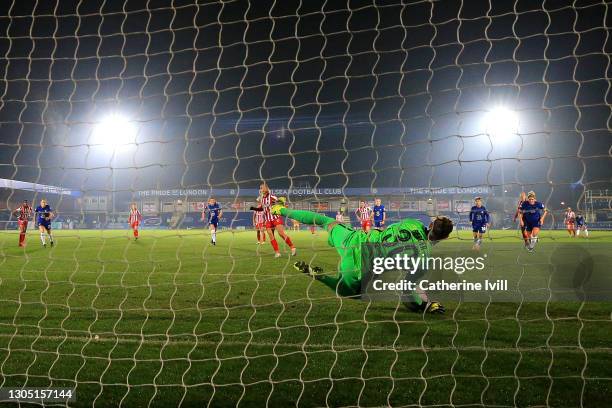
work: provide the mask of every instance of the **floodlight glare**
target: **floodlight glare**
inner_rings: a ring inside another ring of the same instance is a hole
[[[501,107],[497,107],[488,112],[485,117],[485,130],[488,135],[495,139],[502,139],[517,134],[519,122],[516,113],[506,108]]]
[[[135,144],[137,131],[136,127],[124,116],[117,114],[111,114],[102,119],[95,127],[93,133],[91,143],[97,145],[104,146],[114,150],[123,150]]]

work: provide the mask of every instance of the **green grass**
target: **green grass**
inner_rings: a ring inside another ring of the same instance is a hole
[[[289,406],[510,406],[603,407],[612,399],[612,324],[610,303],[448,303],[446,316],[424,316],[406,312],[402,306],[392,302],[372,303],[337,298],[328,288],[295,272],[287,255],[274,260],[269,243],[257,251],[254,232],[221,232],[217,247],[210,246],[204,231],[144,231],[139,242],[129,241],[127,231],[57,231],[57,247],[42,249],[35,233],[30,233],[26,250],[16,247],[17,233],[0,233],[0,374],[2,386],[76,386],[77,406],[175,406]],[[292,233],[299,250],[298,257],[334,271],[338,257],[326,244],[326,234]],[[492,231],[493,243],[507,249],[499,252],[510,265],[522,248],[515,231]],[[542,248],[576,244],[561,232],[542,232]],[[581,245],[612,243],[611,233],[593,232],[590,241],[580,240]],[[442,250],[470,244],[469,233],[462,233],[444,244]]]

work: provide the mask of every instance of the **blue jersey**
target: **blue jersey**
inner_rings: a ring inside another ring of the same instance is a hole
[[[37,216],[37,222],[40,224],[46,224],[50,222],[49,218],[52,212],[51,208],[48,204],[43,207],[39,205],[39,206],[36,207],[35,212]]]
[[[542,212],[546,209],[542,203],[536,201],[533,205],[528,202],[530,201],[524,201],[521,205],[520,210],[523,215],[523,220],[526,225],[531,225],[535,226],[539,225],[542,216]]]
[[[374,221],[383,221],[385,212],[385,208],[384,205],[381,204],[380,206],[374,206],[373,209],[373,216]]]
[[[208,204],[207,206],[208,214],[208,218],[209,222],[216,221],[217,221],[220,213],[221,209],[218,203],[216,202],[213,204]]]
[[[579,215],[575,218],[577,226],[583,226],[585,225],[585,221],[583,216]]]
[[[469,217],[470,221],[473,225],[483,225],[489,223],[489,214],[484,206],[479,207],[475,206],[472,206]]]

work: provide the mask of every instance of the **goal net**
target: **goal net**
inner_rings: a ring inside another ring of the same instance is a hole
[[[4,390],[31,387],[73,388],[76,400],[44,402],[53,405],[140,406],[604,406],[610,399],[610,305],[584,288],[587,281],[611,289],[594,278],[610,256],[608,223],[596,224],[593,191],[610,191],[611,70],[610,5],[603,1],[303,1],[13,0],[0,3],[0,387]],[[290,209],[339,218],[359,231],[358,202],[374,207],[376,197],[386,206],[386,225],[411,217],[428,226],[432,216],[451,217],[455,227],[449,239],[433,249],[433,254],[489,257],[488,269],[481,275],[453,275],[455,279],[510,279],[509,299],[490,292],[477,299],[440,295],[446,315],[407,311],[402,301],[347,298],[293,267],[298,261],[320,268],[327,277],[344,267],[326,229],[284,219],[285,241],[279,227],[258,233],[254,229],[263,181],[279,196],[287,196]],[[527,252],[515,217],[520,193],[533,191],[549,212],[533,254]],[[492,218],[477,253],[468,213],[479,195]],[[592,235],[570,238],[563,215],[568,207],[585,214]],[[22,200],[41,210],[27,219],[25,246],[18,246]],[[133,203],[141,215],[129,214]]]

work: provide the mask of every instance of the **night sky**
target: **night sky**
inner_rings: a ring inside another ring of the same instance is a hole
[[[117,190],[140,190],[152,188],[254,187],[264,178],[276,187],[327,187],[468,186],[501,184],[502,170],[509,188],[527,187],[549,196],[579,195],[586,188],[611,187],[611,146],[612,6],[600,1],[456,1],[230,1],[226,2],[160,1],[21,1],[0,3],[0,177],[89,190],[110,188],[112,169],[117,176]],[[121,112],[138,126],[137,146],[113,157],[106,148],[90,145],[93,126],[110,112]],[[520,121],[518,133],[501,142],[486,134],[482,124],[486,111],[498,105],[516,111]]]

